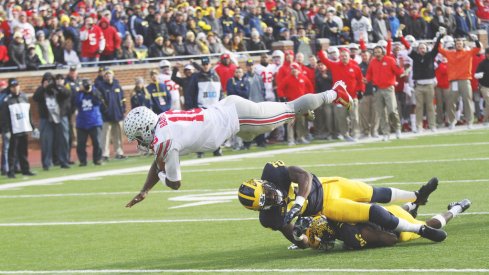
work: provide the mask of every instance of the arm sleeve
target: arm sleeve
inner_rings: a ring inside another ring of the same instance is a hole
[[[327,66],[329,70],[330,68],[331,70],[331,65],[332,61],[328,59],[326,55],[325,55],[323,50],[319,50],[321,51],[318,51],[318,56],[321,62]]]
[[[181,181],[181,170],[179,160],[179,154],[177,150],[173,149],[169,151],[165,160],[165,171],[167,179],[171,181]]]
[[[361,51],[363,51],[367,50],[367,47],[364,39],[362,37],[359,41],[359,43]]]
[[[392,41],[393,40],[389,39],[387,41],[386,51],[386,55],[392,56]]]
[[[404,37],[405,36],[401,36],[400,39],[401,43],[405,46],[407,50],[409,50],[408,54],[409,53],[411,53],[412,49],[410,44],[409,43]]]

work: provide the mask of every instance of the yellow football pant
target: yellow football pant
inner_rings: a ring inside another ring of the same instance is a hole
[[[373,194],[373,187],[365,183],[344,178],[338,177],[321,177],[317,179],[321,181],[323,188],[323,209],[321,213],[331,219],[340,222],[357,223],[369,221],[370,202]]]
[[[390,205],[384,207],[392,214],[397,217],[405,220],[411,223],[416,224],[426,224],[425,222],[417,220],[401,207],[397,205]],[[421,237],[417,234],[412,232],[401,232],[399,238],[399,242],[404,242],[420,238]]]

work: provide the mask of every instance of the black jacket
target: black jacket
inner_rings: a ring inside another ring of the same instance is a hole
[[[484,74],[482,78],[480,79],[479,80],[480,85],[489,88],[489,61],[486,57],[481,63],[480,62],[477,68],[476,73],[483,72]],[[489,104],[487,101],[486,104]]]
[[[434,45],[432,51],[426,52],[424,56],[421,56],[418,52],[413,50],[409,55],[413,61],[413,80],[431,79],[435,78],[434,65],[434,60],[438,53],[438,47],[440,43],[442,37],[439,36]]]

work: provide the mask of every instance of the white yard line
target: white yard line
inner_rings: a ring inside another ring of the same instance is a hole
[[[337,143],[332,143],[282,149],[274,150],[269,150],[261,152],[248,153],[230,156],[225,156],[217,158],[210,158],[187,160],[181,162],[181,166],[187,166],[204,164],[250,158],[267,157],[278,154],[299,152],[307,150],[321,150],[329,148],[348,147],[354,143],[344,142],[339,142]],[[86,173],[74,175],[36,180],[31,180],[20,182],[1,184],[0,187],[0,191],[14,188],[41,185],[47,185],[63,181],[71,181],[96,177],[100,177],[118,175],[122,175],[147,171],[150,166],[148,165],[119,169],[105,170],[97,172]],[[457,127],[452,130],[443,129],[435,133],[428,131],[418,134],[407,133],[402,136],[407,137],[415,137],[436,135],[451,134],[458,132],[469,131],[464,127]],[[378,142],[382,142],[378,139],[374,139],[370,138],[361,140],[353,144],[364,144]],[[474,130],[485,129],[482,125],[474,125]],[[334,164],[327,165],[313,166],[308,167],[335,166]],[[487,160],[485,159],[472,159],[475,160]],[[419,163],[429,162],[433,162],[431,161],[425,161]],[[377,162],[375,165],[381,164],[381,162]],[[403,162],[397,162],[400,164],[406,164]],[[350,164],[342,164],[345,165],[352,165]],[[184,172],[188,172],[186,169]]]
[[[39,270],[0,271],[0,274],[105,274],[111,273],[110,274],[129,273],[133,274],[146,273],[316,273],[331,272],[354,273],[407,273],[485,273],[489,272],[489,269],[463,268],[446,268],[438,269],[434,268],[426,269],[418,269],[414,268],[404,269],[400,268],[394,269],[366,269],[344,268],[327,268],[305,269],[263,269],[260,268],[256,269],[117,269],[67,270],[49,270],[45,271]]]
[[[76,193],[71,193],[39,194],[17,195],[0,195],[0,199],[9,199],[32,198],[37,198],[60,197],[71,197],[94,196],[106,196],[129,195],[134,195],[134,191],[122,191],[118,192],[98,192]],[[230,188],[228,189],[201,189],[179,190],[157,190],[151,191],[152,194],[161,193],[168,193],[173,195],[177,195],[181,193],[196,193],[215,192],[236,191],[236,188]],[[371,185],[382,185],[386,186],[403,185],[414,185],[423,184],[427,182],[425,180],[421,182],[387,182],[383,183],[371,182],[367,182]],[[452,183],[474,183],[489,182],[489,178],[487,179],[456,180],[441,180],[440,182],[441,184]],[[360,179],[353,179],[356,180],[362,180]]]
[[[36,222],[14,223],[0,223],[0,227],[30,227],[53,226],[67,226],[90,225],[103,225],[126,224],[132,224],[155,223],[198,223],[219,222],[242,221],[249,221],[258,220],[258,218],[204,218],[202,219],[170,219],[148,220],[125,220],[103,221],[86,221],[64,222]],[[459,215],[489,215],[489,212],[466,212]],[[419,214],[419,216],[433,216],[440,213],[426,213],[424,214]]]

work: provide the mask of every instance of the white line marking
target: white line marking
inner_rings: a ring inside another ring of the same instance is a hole
[[[0,195],[0,199],[8,199],[31,198],[37,198],[60,197],[67,197],[90,196],[105,196],[128,195],[134,195],[136,191],[122,191],[120,192],[99,192],[77,193],[70,193],[62,194],[64,193],[52,194],[40,194],[18,195]],[[157,190],[151,191],[152,194],[161,193],[168,193],[174,195],[181,193],[192,193],[199,192],[197,193],[210,192],[218,192],[235,191],[238,189],[232,188],[227,189],[201,189],[179,190]],[[376,183],[363,179],[352,179],[367,182],[371,185],[382,185],[386,186],[403,185],[417,185],[426,183],[426,181],[412,182],[394,182]],[[441,180],[440,182],[441,184],[452,183],[474,183],[489,182],[489,179],[473,179],[469,180]],[[376,179],[392,178],[389,176],[384,177],[379,177]]]
[[[130,220],[108,221],[88,221],[66,222],[40,222],[18,223],[0,223],[0,227],[26,227],[49,226],[60,226],[83,225],[100,225],[123,224],[129,224],[152,223],[187,223],[210,222],[218,222],[241,221],[247,221],[258,220],[258,218],[206,218],[202,219],[177,219],[169,220],[171,219],[151,220]],[[459,214],[462,215],[489,215],[489,212],[470,212]],[[426,213],[424,214],[419,214],[419,216],[433,216],[440,213]]]
[[[339,142],[337,143],[333,143],[305,146],[301,147],[272,150],[261,152],[248,153],[230,156],[225,156],[217,158],[210,158],[187,160],[181,162],[181,166],[187,166],[229,161],[239,159],[269,157],[278,154],[298,152],[309,150],[307,151],[319,150],[327,148],[346,147],[352,146],[350,142]],[[13,188],[50,184],[62,181],[73,181],[81,179],[85,179],[91,177],[100,177],[118,175],[122,175],[132,173],[136,173],[149,170],[150,165],[141,166],[121,169],[108,170],[60,177],[37,180],[32,180],[12,183],[8,183],[0,185],[0,190],[7,190]],[[451,134],[468,130],[464,127],[456,127],[454,130],[442,129],[435,133],[428,131],[417,134],[407,133],[402,135],[405,137],[415,136],[416,137],[438,135]],[[371,138],[360,140],[355,144],[364,144],[378,142],[383,142],[378,139],[374,139]],[[481,125],[474,125],[472,130],[486,129]]]
[[[461,268],[425,269],[416,269],[412,268],[408,269],[404,269],[400,268],[396,269],[357,269],[327,268],[305,269],[263,269],[260,268],[256,269],[149,269],[145,270],[131,269],[112,269],[90,270],[54,270],[44,271],[40,270],[0,271],[1,274],[88,274],[113,273],[117,274],[122,273],[307,273],[339,272],[352,273],[363,273],[361,272],[376,273],[384,272],[393,273],[403,273],[407,272],[412,273],[463,273],[485,273],[489,272],[489,269]]]

